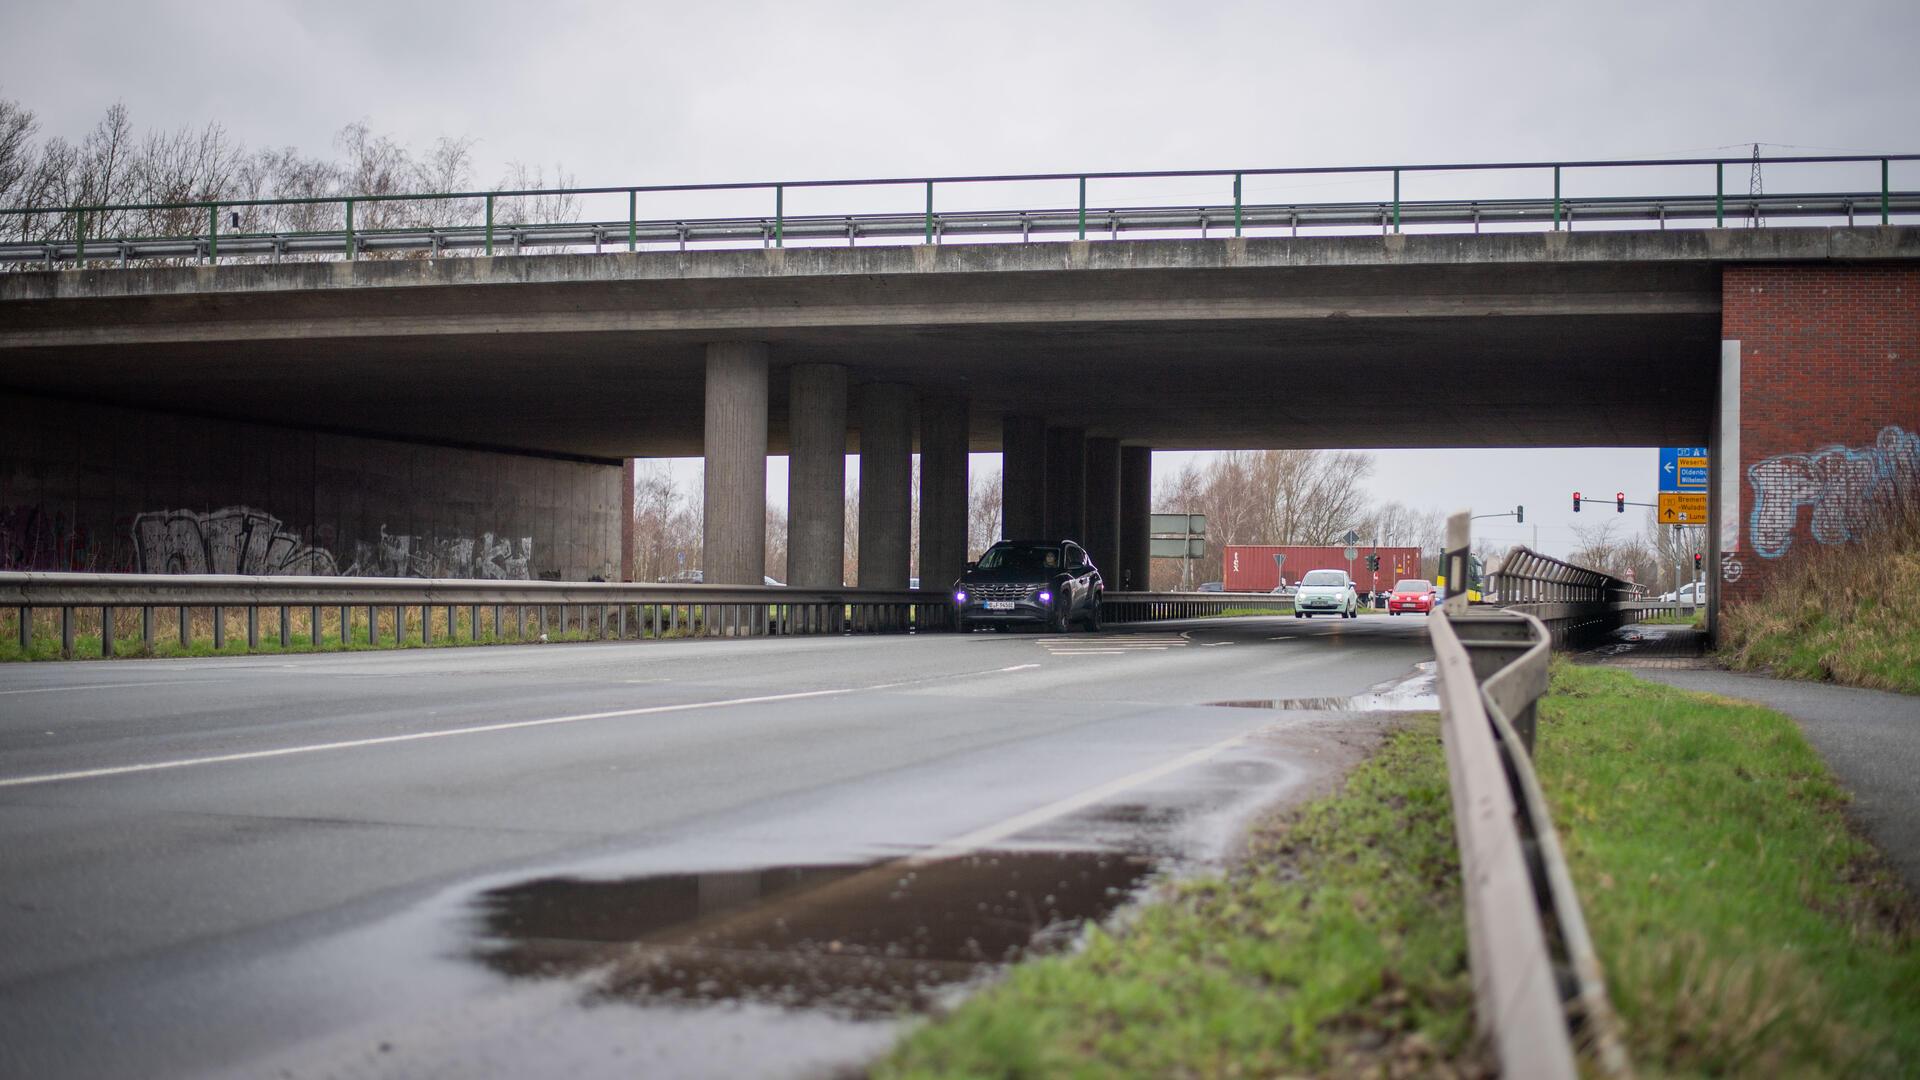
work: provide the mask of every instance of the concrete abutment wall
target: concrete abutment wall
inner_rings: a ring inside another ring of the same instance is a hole
[[[621,572],[622,468],[618,463],[595,463],[395,441],[43,398],[0,396],[0,570],[296,574],[614,581]]]

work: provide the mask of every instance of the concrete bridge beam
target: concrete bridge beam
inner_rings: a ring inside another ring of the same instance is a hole
[[[1043,419],[1029,416],[1007,416],[1003,422],[1002,458],[1002,488],[1003,506],[1001,536],[1007,539],[1040,539],[1045,531],[1046,457],[1046,427]]]
[[[846,368],[835,364],[799,364],[791,369],[789,395],[788,585],[805,588],[837,588],[844,585],[845,499],[848,385]]]
[[[1128,446],[1120,448],[1120,549],[1116,572],[1108,578],[1110,586],[1117,589],[1146,590],[1149,586],[1150,573],[1152,484],[1152,448],[1143,446]]]
[[[860,463],[859,538],[857,584],[863,588],[905,589],[911,574],[911,496],[914,390],[902,383],[873,383],[861,387],[858,397]]]
[[[1085,477],[1084,500],[1085,524],[1083,544],[1094,564],[1113,588],[1117,589],[1121,526],[1121,450],[1118,439],[1096,437],[1085,440]]]
[[[920,528],[919,573],[922,589],[943,590],[962,574],[967,558],[969,483],[969,410],[966,398],[955,396],[928,396],[922,400],[920,418]]]

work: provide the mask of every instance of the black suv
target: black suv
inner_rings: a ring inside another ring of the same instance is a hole
[[[953,595],[961,631],[988,624],[1003,632],[1016,623],[1038,623],[1056,632],[1065,632],[1073,621],[1083,621],[1091,631],[1100,628],[1100,604],[1105,582],[1082,548],[1072,541],[1041,541],[1009,540],[993,544],[955,583]]]

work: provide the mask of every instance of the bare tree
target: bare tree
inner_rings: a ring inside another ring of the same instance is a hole
[[[1199,581],[1220,579],[1223,546],[1243,544],[1291,544],[1324,545],[1338,542],[1348,530],[1368,524],[1368,497],[1362,484],[1374,465],[1371,455],[1347,451],[1267,450],[1222,453],[1202,470],[1191,464],[1162,484],[1155,498],[1161,512],[1207,514],[1208,555],[1193,568]],[[1155,588],[1161,587],[1161,574],[1155,570]]]
[[[976,560],[991,545],[1001,539],[1002,523],[1001,519],[1003,496],[1001,471],[997,471],[973,477],[969,499],[968,530],[968,560]]]
[[[642,466],[636,470],[634,509],[634,563],[635,581],[668,581],[683,572],[700,568],[702,529],[702,499],[699,490],[682,490],[665,467]]]

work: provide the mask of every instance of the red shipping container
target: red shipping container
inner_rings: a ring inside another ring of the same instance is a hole
[[[1353,560],[1346,559],[1344,546],[1228,545],[1223,549],[1223,588],[1229,592],[1269,592],[1277,586],[1282,575],[1288,583],[1297,583],[1306,572],[1318,569],[1336,569],[1349,571],[1361,591],[1389,590],[1398,579],[1420,577],[1422,565],[1420,549],[1409,547],[1377,547],[1361,543]],[[1379,554],[1380,570],[1374,573],[1367,569],[1366,559],[1369,554]],[[1275,561],[1274,555],[1284,555],[1284,570]]]

